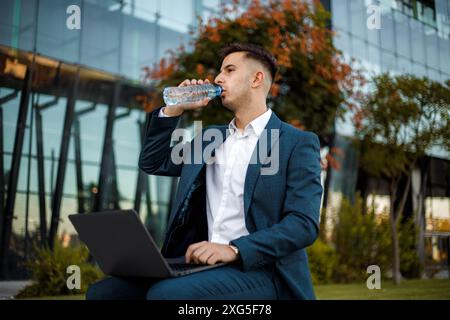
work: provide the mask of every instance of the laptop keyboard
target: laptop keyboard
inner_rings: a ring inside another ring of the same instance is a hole
[[[205,265],[194,264],[178,263],[173,263],[175,264],[170,264],[170,268],[175,271],[184,271],[205,266]]]

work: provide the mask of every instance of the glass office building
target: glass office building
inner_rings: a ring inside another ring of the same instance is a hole
[[[198,15],[205,17],[218,5],[218,1],[182,0],[175,1],[147,0],[118,1],[114,0],[91,0],[59,1],[45,0],[1,0],[0,5],[0,65],[1,179],[1,245],[2,277],[7,278],[23,277],[20,261],[26,261],[35,244],[46,243],[56,235],[66,246],[75,240],[73,228],[67,217],[73,213],[115,208],[136,209],[158,242],[162,242],[166,217],[176,183],[172,178],[151,176],[139,172],[137,166],[145,115],[137,98],[151,90],[141,84],[142,68],[152,65],[165,55],[168,49],[176,49],[182,44],[189,48],[189,29],[196,26]],[[79,18],[79,29],[69,24]]]
[[[144,175],[137,167],[145,116],[138,99],[152,88],[141,83],[142,68],[158,62],[169,49],[175,49],[182,44],[189,50],[190,28],[196,26],[198,16],[205,18],[212,14],[220,14],[217,9],[222,0],[56,0],[1,0],[0,5],[0,192],[0,255],[3,278],[24,278],[20,263],[28,258],[35,244],[46,243],[56,235],[65,246],[77,241],[67,216],[72,213],[115,208],[136,209],[157,241],[161,244],[167,215],[176,185],[176,179]],[[440,82],[450,78],[450,5],[448,0],[411,1],[322,0],[323,4],[332,11],[332,26],[338,35],[334,40],[336,45],[349,58],[355,58],[370,71],[376,73],[387,71],[425,75]],[[330,172],[330,193],[343,195],[351,194],[355,188],[357,176],[357,160],[343,137],[350,133],[345,123],[337,123],[336,145],[348,150],[342,171]],[[369,30],[366,26],[368,4],[381,5],[381,30]],[[73,5],[79,7],[79,29],[70,26],[76,17]],[[327,201],[333,202],[336,197],[330,196]],[[442,151],[438,150],[436,155],[442,157]]]
[[[350,0],[331,0],[332,22],[333,28],[338,35],[334,40],[335,45],[347,55],[361,61],[365,68],[376,73],[389,71],[399,73],[409,73],[419,76],[426,76],[437,81],[444,81],[450,78],[450,24],[449,15],[450,5],[448,0],[388,0],[372,1]],[[380,29],[371,29],[367,27],[367,20],[374,12],[367,10],[369,4],[376,5],[380,7]]]
[[[354,58],[357,66],[364,68],[369,76],[385,72],[393,74],[412,74],[420,77],[425,76],[435,81],[444,82],[450,80],[450,1],[446,0],[331,0],[323,2],[332,12],[332,27],[335,32],[334,43],[343,53],[347,59]],[[434,148],[423,161],[427,163],[428,179],[425,206],[425,237],[426,263],[431,267],[450,269],[450,183],[448,174],[450,170],[450,156],[447,150]],[[353,135],[352,127],[344,121],[337,121],[337,134],[334,140],[334,146],[343,150],[342,166],[340,170],[328,170],[328,180],[327,207],[337,209],[343,197],[353,199],[355,190],[368,189],[376,195],[368,195],[368,203],[376,202],[379,213],[389,207],[389,199],[386,183],[371,178],[358,171],[358,158],[346,136]],[[407,211],[412,212],[417,209],[417,202],[413,195],[418,188],[418,180],[412,180],[412,194],[408,198]],[[379,28],[368,27],[368,20],[379,12]],[[412,176],[418,174],[417,169]]]

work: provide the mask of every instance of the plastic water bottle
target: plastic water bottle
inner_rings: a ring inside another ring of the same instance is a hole
[[[163,94],[164,101],[167,106],[189,103],[192,103],[200,101],[206,98],[214,98],[221,95],[222,91],[222,87],[212,84],[202,84],[200,85],[194,85],[182,87],[168,87],[164,89]]]

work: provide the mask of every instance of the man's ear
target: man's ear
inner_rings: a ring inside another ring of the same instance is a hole
[[[265,76],[263,72],[261,71],[257,71],[254,75],[252,85],[252,87],[256,87],[260,86],[264,84]]]

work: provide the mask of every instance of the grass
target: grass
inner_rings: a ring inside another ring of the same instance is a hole
[[[428,280],[404,280],[397,287],[390,281],[386,280],[381,282],[381,289],[368,290],[365,283],[357,284],[338,284],[316,285],[315,290],[318,300],[325,300],[396,300],[450,300],[450,279],[432,279]],[[67,296],[56,296],[34,298],[30,300],[84,300],[84,295],[71,295]]]
[[[338,299],[347,300],[450,300],[450,279],[432,279],[428,280],[405,280],[396,286],[391,281],[387,280],[381,282],[381,289],[368,290],[365,283],[357,284],[338,284],[316,285],[315,290],[317,298],[321,300],[334,300]]]
[[[72,295],[54,296],[49,296],[30,298],[24,298],[20,300],[85,300],[85,295],[83,294],[81,295]]]

